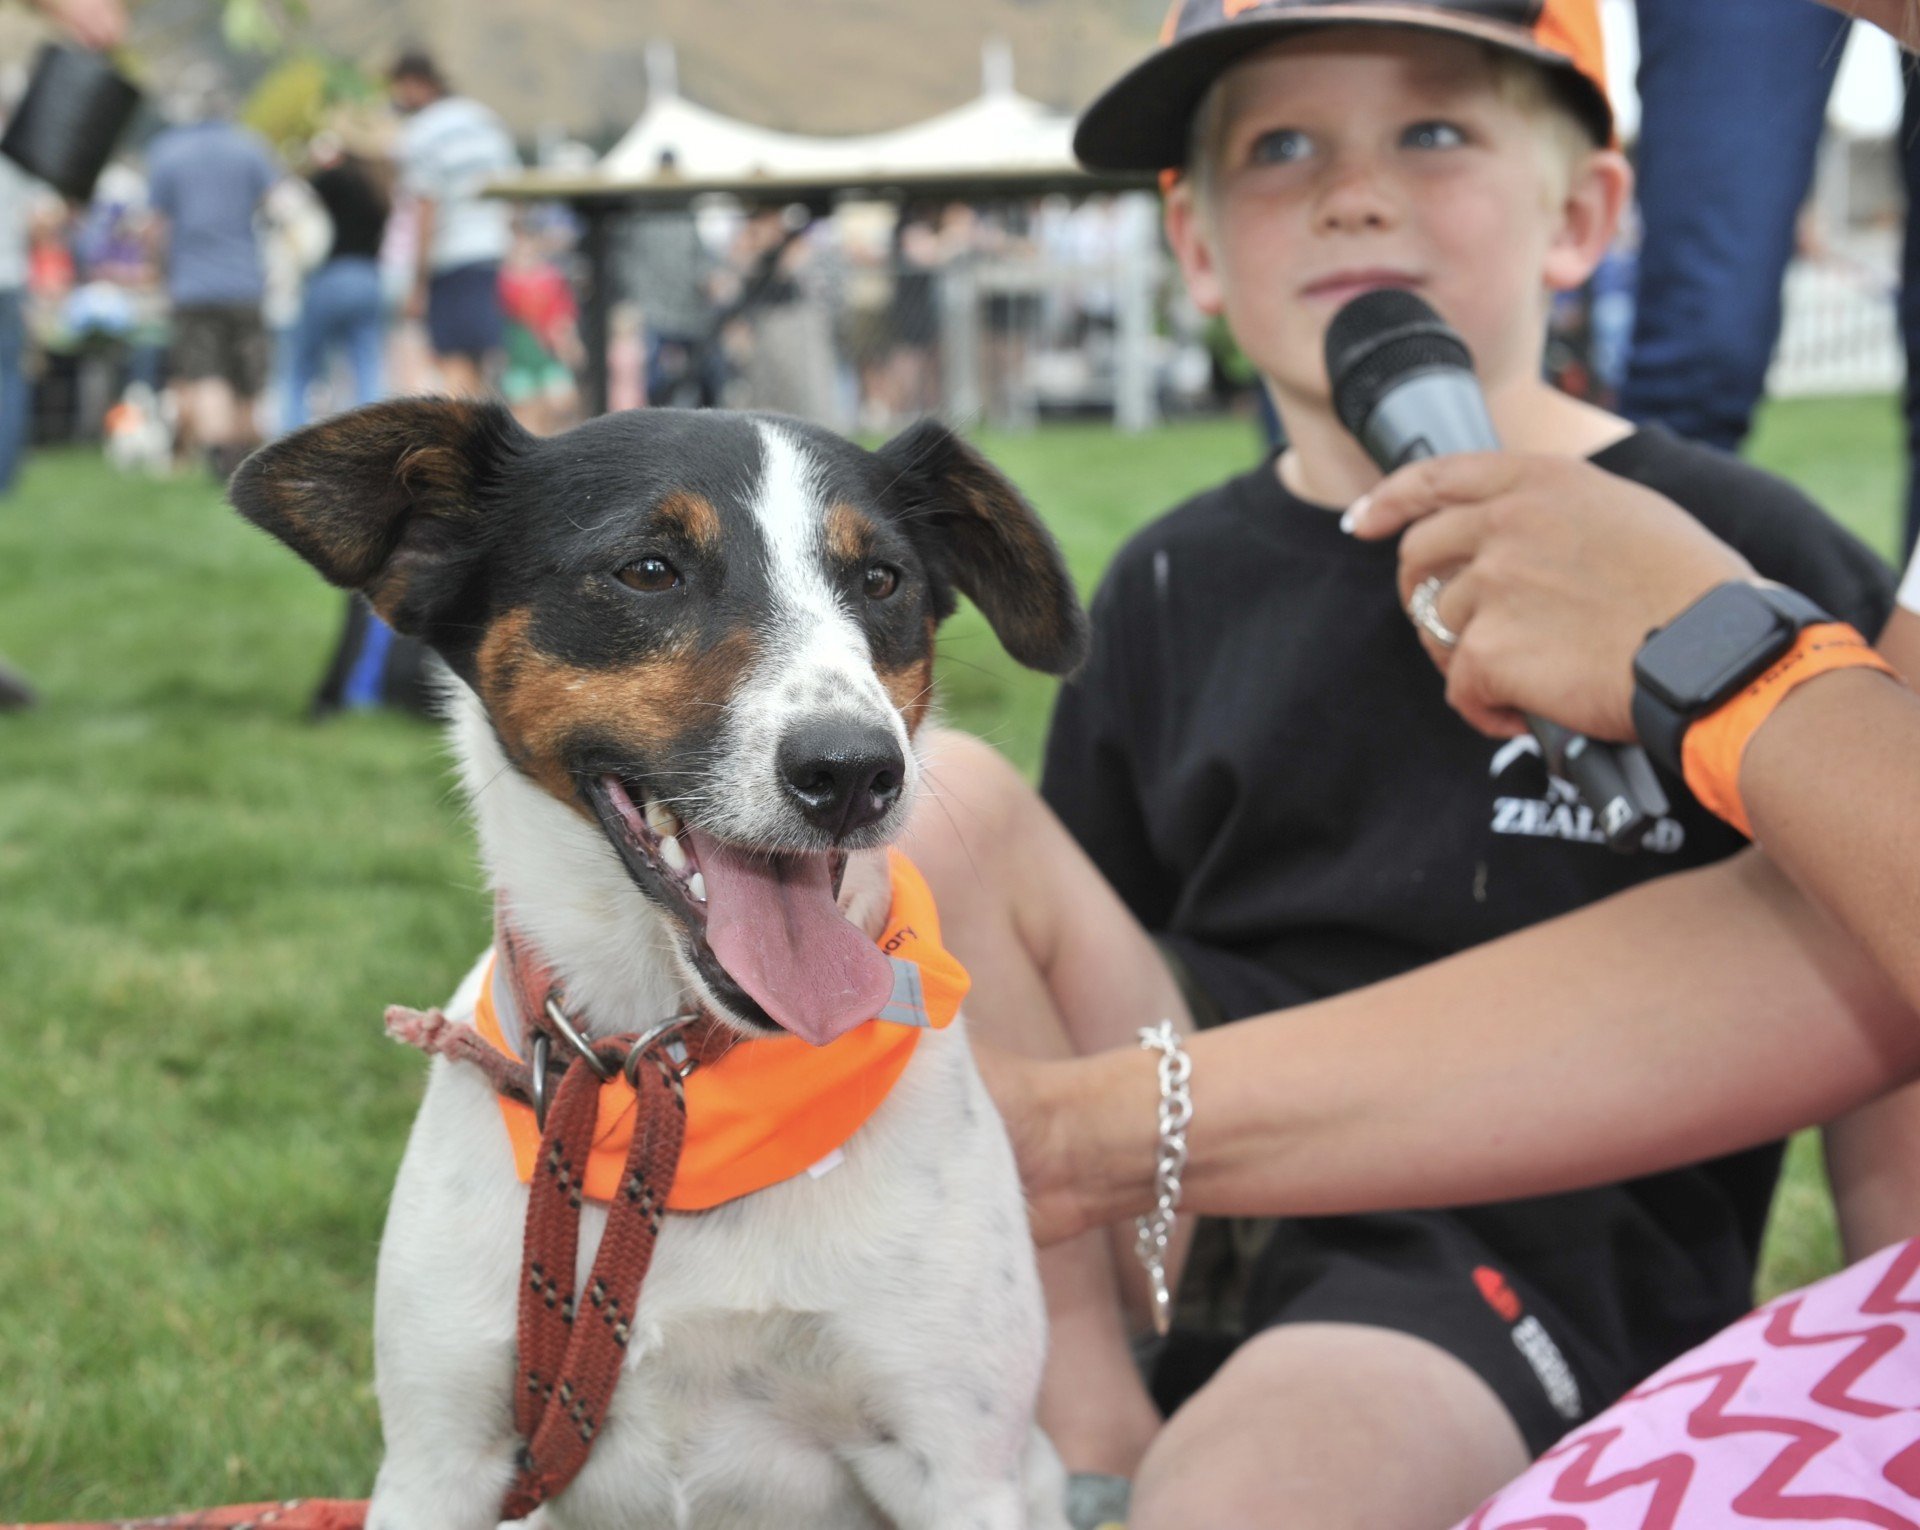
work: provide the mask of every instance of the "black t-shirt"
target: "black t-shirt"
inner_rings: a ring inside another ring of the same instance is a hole
[[[366,172],[349,163],[342,163],[314,172],[309,180],[332,221],[334,236],[328,259],[347,257],[378,258],[389,211],[387,200]]]
[[[1230,1019],[1288,1006],[1371,984],[1670,872],[1722,859],[1745,842],[1671,782],[1674,811],[1638,855],[1609,851],[1584,808],[1550,780],[1532,740],[1489,741],[1454,714],[1397,598],[1395,545],[1359,542],[1339,530],[1337,515],[1285,491],[1270,459],[1145,527],[1117,556],[1093,603],[1092,657],[1060,693],[1045,758],[1042,793],[1145,927],[1168,942]],[[1556,1269],[1606,1268],[1635,1288],[1625,1337],[1657,1364],[1744,1311],[1779,1158],[1772,1147],[1621,1187],[1463,1211],[1481,1237],[1552,1291]],[[1892,608],[1892,578],[1884,563],[1788,484],[1731,457],[1648,428],[1596,454],[1595,465],[1666,494],[1770,576],[1875,636]],[[1528,1002],[1508,992],[1489,1003]]]

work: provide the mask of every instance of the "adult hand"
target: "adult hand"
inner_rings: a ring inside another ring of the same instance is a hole
[[[1060,1130],[1067,1098],[1068,1081],[1079,1063],[1041,1061],[996,1048],[971,1038],[971,1046],[982,1077],[1006,1125],[1027,1200],[1032,1233],[1036,1245],[1043,1247],[1077,1235],[1095,1224],[1077,1188],[1076,1176]]]
[[[124,40],[127,27],[127,15],[121,0],[34,0],[35,7],[54,25],[84,46],[96,49],[114,48]]]
[[[1449,649],[1423,629],[1420,640],[1447,677],[1447,700],[1472,726],[1495,736],[1516,736],[1525,726],[1521,713],[1537,713],[1594,738],[1631,739],[1632,660],[1644,637],[1717,583],[1757,577],[1748,562],[1665,497],[1578,459],[1501,453],[1428,458],[1392,474],[1348,514],[1353,534],[1374,541],[1402,532],[1399,579],[1403,605],[1429,577],[1443,580],[1433,612],[1458,641]]]

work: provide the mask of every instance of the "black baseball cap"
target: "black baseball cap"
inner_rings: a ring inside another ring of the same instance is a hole
[[[1091,169],[1155,171],[1184,166],[1192,117],[1209,87],[1232,63],[1282,37],[1309,28],[1344,24],[1410,27],[1464,36],[1524,55],[1552,71],[1567,87],[1567,98],[1603,145],[1613,134],[1597,0],[1174,0],[1156,50],[1106,89],[1079,118],[1073,144],[1077,158]]]

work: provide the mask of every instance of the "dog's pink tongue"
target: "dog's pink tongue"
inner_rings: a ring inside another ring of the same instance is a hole
[[[697,831],[688,830],[707,890],[707,942],[720,965],[779,1025],[814,1045],[824,1045],[878,1013],[892,995],[892,966],[875,944],[844,918],[835,901],[826,855],[759,857],[717,843]]]

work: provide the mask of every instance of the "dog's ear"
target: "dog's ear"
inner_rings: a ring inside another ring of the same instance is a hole
[[[877,455],[895,474],[894,494],[903,498],[902,525],[928,558],[937,578],[946,578],[981,609],[1008,652],[1024,665],[1052,674],[1069,674],[1084,659],[1088,644],[1088,624],[1056,541],[1018,490],[976,450],[940,424],[923,420],[881,447]]]
[[[286,543],[335,585],[362,591],[381,616],[397,630],[432,641],[450,606],[457,605],[481,530],[483,499],[508,459],[534,442],[500,403],[480,400],[414,399],[375,404],[333,417],[264,447],[246,460],[230,480],[229,498],[243,516]]]

